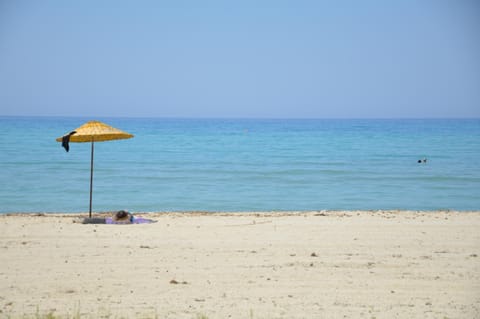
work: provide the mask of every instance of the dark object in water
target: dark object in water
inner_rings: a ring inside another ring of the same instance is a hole
[[[427,159],[425,158],[421,159],[420,159],[416,162],[419,163],[425,163],[423,164],[427,163]]]
[[[76,131],[73,131],[68,134],[63,136],[62,139],[62,147],[64,147],[67,153],[68,151],[69,153],[69,145],[70,137],[76,133]]]

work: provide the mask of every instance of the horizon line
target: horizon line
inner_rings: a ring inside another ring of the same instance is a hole
[[[94,118],[103,119],[153,119],[176,120],[480,120],[480,117],[422,117],[260,117],[262,116],[256,117],[236,117],[234,116],[230,117],[216,116],[206,117],[184,116],[126,116],[104,115],[93,116],[87,115],[4,115],[0,114],[0,118],[63,118],[96,119]]]

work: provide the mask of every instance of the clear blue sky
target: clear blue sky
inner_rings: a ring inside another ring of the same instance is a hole
[[[317,118],[480,117],[480,1],[471,0],[333,1],[183,1],[179,0],[163,1],[33,1],[0,0],[0,115],[118,116],[195,117]]]

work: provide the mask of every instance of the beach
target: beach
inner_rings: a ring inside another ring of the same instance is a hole
[[[0,214],[0,318],[36,318],[50,314],[58,317],[105,318],[319,318],[480,318],[480,212],[428,211],[313,211],[309,212],[215,213],[194,212],[176,213],[134,213],[157,222],[151,224],[125,225],[82,224],[77,222],[84,214]]]

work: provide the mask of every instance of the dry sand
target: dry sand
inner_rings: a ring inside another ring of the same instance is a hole
[[[85,225],[72,222],[75,217],[60,214],[0,216],[0,317],[21,318],[25,315],[33,317],[52,313],[58,316],[129,318],[403,318],[480,318],[480,212],[349,212],[258,213],[160,213],[143,215],[159,222],[145,225]]]

